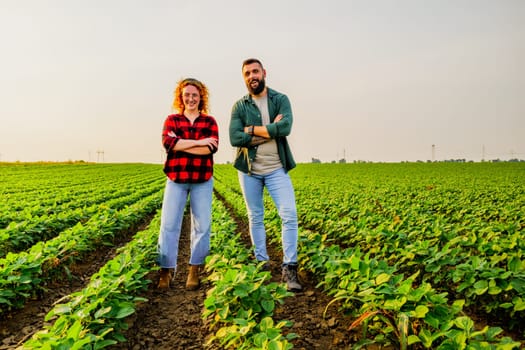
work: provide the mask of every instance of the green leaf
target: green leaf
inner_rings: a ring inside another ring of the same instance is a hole
[[[399,311],[406,302],[406,297],[396,299],[388,300],[387,299],[384,303],[384,309],[391,310]]]
[[[422,343],[425,348],[430,348],[432,344],[432,337],[430,331],[429,331],[426,329],[422,329],[419,333],[419,339]]]
[[[457,327],[468,332],[469,331],[474,327],[474,322],[467,316],[460,316],[455,319],[454,322]]]
[[[415,310],[415,317],[418,318],[424,318],[429,311],[429,309],[427,306],[423,305],[418,305]]]
[[[275,340],[271,340],[268,344],[267,350],[285,350],[285,348],[282,343],[282,342]]]
[[[513,278],[510,283],[513,288],[521,295],[525,295],[525,279],[523,278]]]
[[[220,318],[224,320],[227,319],[227,318],[229,314],[229,305],[225,305],[224,307],[217,312],[217,314]]]
[[[103,316],[110,312],[112,308],[110,307],[112,306],[108,306],[108,307],[97,310],[97,311],[94,316],[96,320]]]
[[[266,331],[269,329],[273,327],[274,323],[272,318],[270,317],[266,317],[262,319],[259,324],[259,329],[260,327],[261,331]]]
[[[521,268],[522,264],[521,260],[518,257],[514,256],[508,263],[508,270],[514,272],[519,272]]]
[[[10,297],[14,297],[15,295],[15,294],[12,290],[8,289],[3,289],[1,290],[0,291],[0,296]]]
[[[111,345],[114,345],[118,343],[117,341],[110,339],[104,339],[106,340],[99,341],[95,343],[94,348],[96,350],[105,348]]]
[[[509,302],[505,303],[503,303],[499,304],[499,308],[506,309],[512,308],[514,305],[513,303]]]
[[[53,326],[54,332],[57,334],[62,334],[65,329],[66,329],[68,325],[68,321],[67,317],[63,316],[60,316],[55,322]],[[46,321],[48,321],[47,318]]]
[[[216,298],[213,296],[215,295],[210,295],[210,296],[206,298],[204,302],[204,306],[206,309],[215,310],[215,308]]]
[[[479,280],[481,281],[477,281],[474,285],[475,291],[474,291],[477,295],[481,295],[487,292],[488,288],[488,282],[485,280]]]
[[[421,339],[416,335],[409,335],[407,340],[407,344],[410,345],[412,345],[416,343],[421,342]]]
[[[69,347],[68,345],[67,349],[72,350],[79,350],[84,348],[84,346],[92,342],[92,339],[88,336],[85,337],[80,339],[74,339],[73,338],[74,342],[73,346]]]
[[[525,301],[520,297],[515,297],[514,299],[513,297],[512,303],[514,304],[514,308],[513,309],[515,312],[520,311],[521,311],[525,310]]]
[[[2,297],[0,297],[0,304],[6,304],[10,306],[12,306],[12,304],[9,300]]]
[[[275,307],[275,303],[273,299],[269,299],[271,300],[263,300],[261,303],[261,305],[263,308],[267,313],[271,313],[274,309]]]
[[[71,307],[70,306],[65,304],[60,304],[62,305],[57,305],[56,307],[51,310],[53,311],[50,312],[53,316],[56,315],[70,314],[72,311]]]
[[[247,293],[246,286],[244,285],[238,285],[233,292],[234,295],[238,297],[243,298],[248,296],[248,291]]]
[[[389,274],[385,273],[381,273],[376,277],[375,282],[376,286],[377,286],[381,284],[389,281],[391,276]]]
[[[402,295],[406,295],[409,294],[409,296],[410,300],[414,300],[411,298],[412,292],[411,293],[412,284],[412,280],[408,279],[408,280],[403,281],[400,286],[396,289],[398,293]]]
[[[118,311],[115,317],[117,319],[121,319],[126,317],[134,313],[135,312],[135,308],[132,306],[125,306],[118,310]]]
[[[503,330],[499,327],[490,327],[487,332],[487,340],[492,341],[496,339],[496,335],[497,336],[503,332]]]
[[[502,289],[496,285],[494,286],[489,287],[488,292],[488,294],[493,295],[497,295],[501,293],[502,291]]]
[[[359,270],[360,260],[359,256],[353,255],[351,259],[351,269],[355,271],[355,270]]]
[[[82,329],[82,325],[80,320],[76,320],[74,324],[70,327],[67,333],[67,337],[73,339],[77,339]]]
[[[439,319],[428,313],[425,317],[424,319],[427,324],[434,328],[439,329],[440,321]]]
[[[264,343],[268,340],[268,338],[266,334],[261,332],[262,333],[258,333],[253,336],[253,344],[260,348],[263,348]]]
[[[358,296],[367,296],[373,294],[375,291],[375,289],[371,288],[367,288],[369,289],[366,289],[358,293]]]

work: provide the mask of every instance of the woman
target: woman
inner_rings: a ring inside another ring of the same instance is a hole
[[[204,84],[195,79],[184,79],[179,82],[175,90],[173,106],[179,113],[169,115],[165,121],[162,136],[162,141],[167,153],[164,169],[167,179],[162,207],[161,224],[158,242],[159,264],[161,268],[158,288],[168,288],[177,266],[178,248],[184,211],[188,195],[190,199],[191,219],[191,253],[189,261],[189,272],[186,284],[187,289],[193,290],[199,288],[199,266],[203,264],[209,251],[211,224],[211,212],[213,181],[213,155],[217,150],[219,141],[217,124],[214,118],[208,114],[208,89]]]

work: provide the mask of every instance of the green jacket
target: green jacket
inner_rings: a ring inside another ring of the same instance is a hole
[[[252,136],[244,132],[244,127],[250,125],[262,126],[262,122],[261,113],[250,95],[248,94],[235,103],[232,109],[229,130],[230,141],[232,146],[237,147],[237,152],[234,164],[235,168],[246,173],[251,173],[251,163],[254,159],[257,151],[257,146],[250,146]],[[287,96],[272,89],[267,89],[270,124],[266,125],[269,135],[276,140],[279,156],[284,169],[288,171],[294,168],[296,165],[286,138],[290,134],[293,121],[291,106],[290,102]],[[283,118],[278,122],[274,123],[275,116],[282,114]]]

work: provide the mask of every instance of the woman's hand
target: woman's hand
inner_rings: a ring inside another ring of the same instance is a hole
[[[204,146],[208,147],[217,148],[218,146],[218,139],[209,137],[210,138],[207,138],[196,140],[196,146]]]

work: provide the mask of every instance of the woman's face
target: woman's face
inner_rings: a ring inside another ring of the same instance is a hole
[[[195,86],[191,85],[186,85],[182,90],[182,99],[184,104],[185,110],[185,111],[196,112],[194,111],[199,111],[200,95],[199,91]]]

